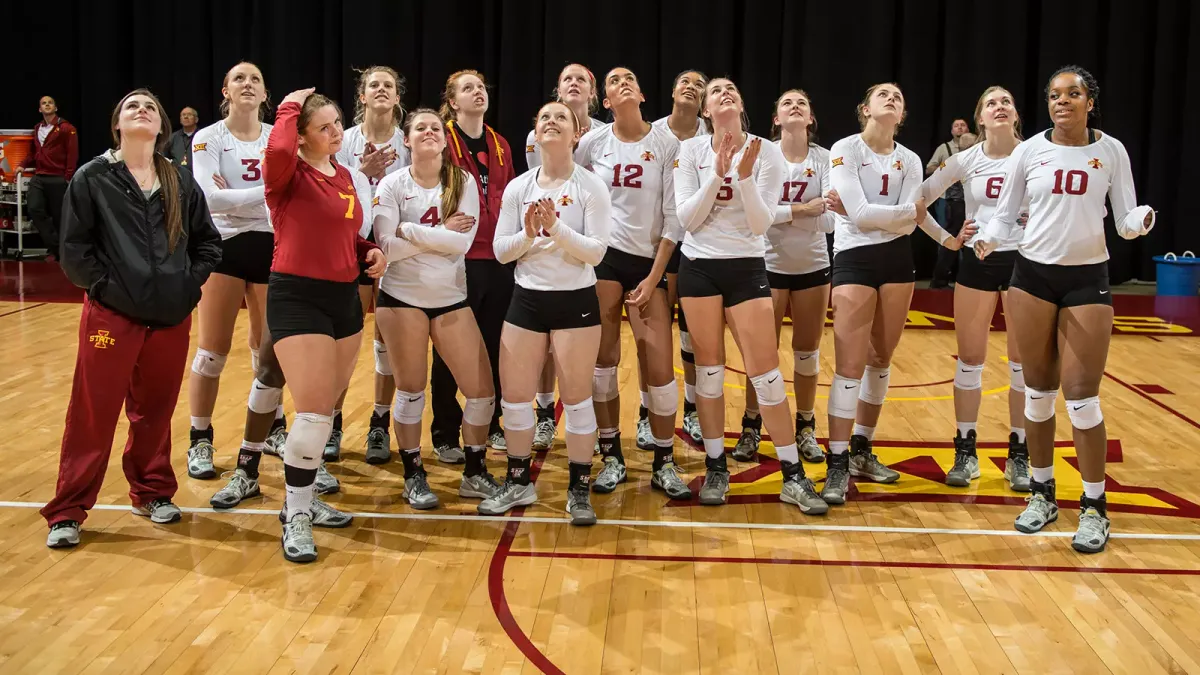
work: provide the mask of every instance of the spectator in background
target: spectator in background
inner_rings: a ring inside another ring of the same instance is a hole
[[[33,134],[34,151],[17,168],[17,172],[33,170],[35,174],[28,187],[28,202],[30,216],[49,254],[57,257],[59,250],[59,233],[62,211],[62,205],[67,185],[76,171],[78,159],[78,139],[75,127],[58,116],[56,100],[49,96],[43,96],[38,103],[43,119],[34,127]]]
[[[939,209],[935,209],[943,228],[953,236],[957,236],[965,219],[965,204],[962,185],[956,182],[947,189],[942,198],[943,206]],[[968,133],[968,125],[964,119],[955,119],[952,124],[952,139],[940,145],[926,166],[926,176],[931,175],[949,157],[966,149],[972,143],[964,143],[963,136]],[[955,279],[957,268],[958,252],[943,248],[939,248],[937,260],[929,288],[946,288]]]
[[[167,157],[178,166],[190,172],[192,168],[192,139],[198,127],[198,113],[193,107],[184,107],[180,114],[180,120],[181,128],[171,135],[167,149]]]

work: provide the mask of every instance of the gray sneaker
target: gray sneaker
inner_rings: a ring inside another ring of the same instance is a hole
[[[812,420],[812,426],[797,426],[796,442],[798,446],[799,454],[804,461],[812,463],[823,463],[825,460],[825,455],[823,450],[816,439],[815,432],[815,420]]]
[[[390,436],[386,427],[371,427],[367,436],[365,456],[365,461],[370,464],[377,465],[387,463],[390,459]]]
[[[1005,465],[1004,478],[1009,484],[1011,489],[1016,492],[1030,492],[1030,477],[1027,445],[1018,441],[1016,433],[1010,433],[1008,458]]]
[[[329,472],[324,461],[322,461],[317,471],[315,482],[315,491],[317,495],[332,494],[340,492],[340,483],[338,479]]]
[[[423,510],[437,508],[440,504],[438,497],[431,489],[428,483],[426,474],[422,471],[404,480],[403,497],[407,500],[412,508]]]
[[[849,485],[849,453],[834,454],[832,453],[827,456],[827,476],[821,494],[822,499],[828,504],[835,505],[844,504]]]
[[[1103,551],[1109,538],[1110,530],[1110,521],[1106,514],[1106,499],[1103,494],[1099,499],[1090,499],[1085,496],[1081,498],[1081,509],[1077,531],[1072,540],[1072,547],[1077,551],[1083,553],[1097,553]]]
[[[652,451],[656,448],[651,427],[648,417],[641,417],[638,422],[637,426],[636,441],[636,447],[644,451]]]
[[[556,426],[554,418],[553,408],[539,408],[537,412],[537,420],[532,445],[533,451],[540,451],[549,449],[553,445],[556,434]]]
[[[136,515],[149,517],[152,522],[160,524],[164,524],[173,523],[181,520],[182,514],[181,510],[167,498],[160,498],[152,501],[148,504],[140,507],[132,507],[132,512]]]
[[[260,488],[258,479],[250,479],[243,468],[237,468],[231,476],[227,484],[215,493],[210,500],[210,505],[216,509],[227,509],[235,507],[243,500],[260,495]]]
[[[614,491],[618,484],[627,480],[627,473],[626,468],[616,457],[605,457],[603,461],[603,465],[596,478],[592,483],[591,489],[598,493],[610,493]]]
[[[1027,506],[1016,519],[1014,525],[1017,530],[1026,533],[1035,533],[1057,520],[1059,510],[1055,498],[1056,485],[1054,479],[1044,484],[1031,482],[1031,495],[1026,498]]]
[[[753,461],[757,455],[761,439],[761,432],[762,420],[761,416],[753,419],[744,416],[742,420],[742,429],[741,434],[731,454],[733,459],[740,461]]]
[[[870,442],[863,436],[851,436],[849,472],[851,476],[868,480],[879,483],[892,483],[897,481],[900,474],[881,463],[872,451]]]
[[[730,481],[730,475],[728,471],[709,467],[706,471],[703,483],[700,488],[699,495],[699,502],[703,505],[721,505],[725,503]]]
[[[80,524],[75,521],[60,521],[51,526],[46,542],[46,546],[50,548],[66,548],[73,547],[79,544],[80,540]]]
[[[329,528],[343,528],[349,526],[352,522],[353,516],[348,513],[338,510],[319,499],[314,499],[312,505],[312,513],[311,522],[313,526]]]
[[[458,495],[465,498],[489,499],[497,495],[502,487],[486,469],[483,473],[472,476],[463,475],[460,484]]]
[[[658,489],[664,491],[671,500],[690,500],[693,494],[690,489],[680,476],[678,466],[673,462],[667,462],[652,474],[651,485],[652,489]]]
[[[590,526],[596,523],[596,514],[590,502],[590,495],[588,486],[586,481],[581,481],[568,490],[567,503],[567,511],[571,517],[571,524],[577,526]]]
[[[287,430],[284,425],[273,427],[265,441],[264,454],[282,458],[287,437]]]
[[[486,444],[496,450],[503,451],[507,449],[506,440],[503,431],[498,430],[490,433]]]
[[[481,515],[501,515],[518,506],[528,506],[537,502],[537,495],[535,487],[532,483],[521,485],[507,479],[496,495],[481,502],[477,510]]]
[[[466,462],[465,453],[460,446],[443,443],[441,444],[435,444],[433,448],[436,458],[441,462],[447,464],[462,464]]]
[[[336,462],[340,460],[340,456],[341,442],[343,435],[342,429],[333,429],[323,451],[323,457],[324,461],[329,461]]]
[[[969,487],[972,480],[978,479],[980,475],[979,462],[976,452],[976,431],[970,430],[965,438],[960,434],[956,434],[954,439],[955,449],[955,459],[953,467],[947,472],[945,481],[946,485],[954,487]]]
[[[214,449],[212,442],[203,437],[190,446],[187,453],[187,470],[190,477],[198,479],[211,479],[218,476],[213,463]]]
[[[312,518],[307,514],[300,513],[294,516],[283,524],[281,541],[283,553],[286,560],[293,562],[311,562],[317,560],[317,550],[312,532]]]
[[[703,441],[703,437],[698,416],[697,410],[690,410],[684,412],[682,430],[691,437],[696,444],[701,445]]]
[[[819,515],[824,514],[829,510],[829,505],[817,492],[811,480],[803,474],[803,465],[799,463],[794,464],[780,460],[784,476],[780,497],[783,502],[796,505],[805,515]]]

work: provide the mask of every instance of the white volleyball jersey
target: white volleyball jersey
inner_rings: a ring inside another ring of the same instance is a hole
[[[984,143],[980,142],[964,151],[954,154],[940,164],[939,168],[922,184],[921,194],[929,205],[942,196],[947,188],[960,181],[964,188],[966,220],[974,220],[980,232],[964,243],[964,247],[972,247],[979,238],[984,226],[993,216],[1005,178],[1005,166],[1009,157],[991,158],[983,152]],[[996,251],[1012,251],[1017,249],[1022,233],[1020,227],[1014,229],[997,245]],[[1028,208],[1027,201],[1024,211]]]
[[[758,137],[748,133],[746,142],[734,155],[728,175],[716,176],[716,154],[712,148],[712,136],[696,137],[683,142],[680,147],[678,167],[675,176],[676,208],[681,226],[686,230],[681,247],[682,253],[690,258],[762,258],[765,252],[764,235],[774,219],[786,170],[786,161],[777,145],[764,138],[750,176],[739,181],[737,167],[751,140]]]
[[[609,246],[629,254],[654,259],[659,243],[664,236],[677,243],[683,236],[675,212],[674,183],[674,167],[680,143],[669,130],[653,127],[639,142],[622,142],[615,134],[613,124],[600,129],[591,131],[581,139],[575,155],[579,164],[590,168],[607,186],[610,192],[613,223]]]
[[[848,216],[835,215],[834,253],[857,247],[884,243],[912,233],[916,226],[914,202],[920,197],[923,164],[915,153],[896,142],[893,151],[885,155],[873,152],[858,133],[836,142],[830,150],[830,186],[837,191]],[[928,215],[920,225],[939,245],[950,236]]]
[[[525,151],[527,162],[527,166],[530,170],[541,165],[541,153],[540,146],[535,143],[535,131],[531,130],[527,135],[526,142]],[[589,126],[581,136],[587,133],[607,126],[607,123],[601,121],[594,118],[589,118]]]
[[[471,175],[467,174],[457,211],[477,219],[473,228],[465,233],[446,229],[444,222],[449,214],[441,213],[442,185],[427,189],[416,182],[409,169],[387,174],[376,188],[374,223],[375,239],[388,258],[388,268],[380,282],[380,289],[405,303],[422,308],[440,308],[464,301],[467,297],[464,255],[471,246],[478,225],[479,203],[477,184]]]
[[[366,137],[363,132],[362,125],[356,125],[345,131],[341,147],[335,157],[338,162],[354,172],[358,172],[367,143]],[[385,169],[385,177],[411,164],[411,154],[408,148],[403,144],[403,132],[398,126],[393,135],[386,144],[375,146],[379,149],[390,146],[396,153],[396,161]],[[381,181],[367,177],[374,192]]]
[[[193,145],[193,161],[192,174],[205,194],[212,219],[223,240],[243,232],[273,232],[265,201],[262,161],[272,126],[262,122],[259,137],[253,141],[242,141],[232,134],[226,126],[223,119],[196,132],[191,141]],[[214,174],[222,176],[227,185],[226,189],[219,189],[213,179]]]
[[[711,135],[704,123],[703,118],[697,117],[697,129],[693,138]],[[670,116],[666,116],[655,121],[651,124],[655,127],[661,128],[671,132],[672,136],[676,136],[670,128],[668,122]],[[681,141],[691,139],[677,139]]]
[[[1146,233],[1154,224],[1154,219],[1147,228],[1142,221],[1152,210],[1147,206],[1138,206],[1128,155],[1122,143],[1107,134],[1087,146],[1066,146],[1052,143],[1049,130],[1021,143],[1011,155],[1006,166],[1006,176],[994,215],[981,236],[993,243],[1006,240],[1015,232],[1020,233],[1019,251],[1023,257],[1038,263],[1061,265],[1085,265],[1108,260],[1103,221],[1106,214],[1105,197],[1111,198],[1117,232],[1124,238],[1131,239]],[[1029,217],[1021,233],[1017,223],[1027,200]]]
[[[607,186],[594,174],[576,163],[573,173],[563,184],[552,189],[543,189],[537,184],[540,168],[529,170],[507,184],[493,242],[496,259],[503,264],[516,261],[515,282],[524,289],[549,291],[574,290],[593,286],[596,281],[594,266],[601,262],[606,252],[612,226],[610,197]],[[559,220],[547,231],[543,230],[531,239],[524,231],[525,214],[533,203],[542,198],[553,199]]]
[[[793,217],[791,210],[792,204],[804,204],[829,192],[829,151],[819,146],[811,146],[804,162],[793,163],[785,159],[786,171],[773,223],[766,233],[767,244],[765,255],[767,271],[790,275],[806,274],[824,269],[830,266],[826,234],[833,231],[834,223],[832,210],[815,217]]]

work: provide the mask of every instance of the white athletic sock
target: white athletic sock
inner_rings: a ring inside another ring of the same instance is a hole
[[[977,430],[977,423],[973,422],[958,422],[957,425],[958,434],[964,439],[968,436],[968,432]]]
[[[311,517],[313,501],[315,497],[315,483],[304,487],[296,487],[289,485],[286,486],[286,498],[287,519],[290,521],[295,515],[303,513]]]
[[[794,463],[799,462],[799,458],[797,445],[794,443],[786,445],[776,445],[775,449],[779,460]]]
[[[265,448],[265,442],[251,442],[244,439],[241,445],[241,449],[250,452],[256,452],[261,453]]]
[[[856,423],[853,428],[852,435],[857,435],[864,436],[869,441],[873,441],[875,431],[875,427],[867,427]]]
[[[211,426],[211,417],[197,417],[193,416],[191,419],[191,428],[198,430],[208,430]]]
[[[847,441],[829,441],[828,446],[831,454],[837,455],[838,454],[844,454],[848,452],[849,442]]]
[[[641,390],[640,393],[640,404],[642,408],[649,408],[649,395],[647,390]]]
[[[598,431],[599,438],[606,439],[610,439],[614,437],[618,434],[619,430],[618,428],[606,428],[600,429]]]
[[[555,396],[554,392],[543,393],[543,392],[536,393],[536,403],[538,407],[545,408],[552,406],[555,401]]]
[[[802,410],[797,412],[800,418],[806,421],[809,421],[813,419],[815,415],[815,410]]]
[[[711,439],[705,438],[703,441],[704,448],[707,456],[714,459],[722,457],[725,451],[724,438],[719,438]]]
[[[1011,427],[1010,430],[1011,432],[1016,434],[1018,442],[1024,443],[1026,440],[1026,430],[1023,428]]]
[[[385,414],[389,412],[390,406],[387,404],[374,404],[374,414],[381,417]]]
[[[1104,495],[1106,480],[1100,480],[1102,481],[1091,483],[1093,482],[1082,481],[1085,496],[1090,499],[1097,499]]]
[[[1054,478],[1054,469],[1052,464],[1050,467],[1041,468],[1037,467],[1030,467],[1033,480],[1040,483],[1046,483]]]
[[[695,404],[695,385],[691,384],[685,383],[685,392],[684,396],[686,402]]]

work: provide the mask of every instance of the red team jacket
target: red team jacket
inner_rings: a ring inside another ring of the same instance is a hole
[[[37,175],[60,176],[69,181],[77,169],[78,157],[78,137],[75,127],[57,115],[45,140],[44,144],[38,140],[40,130],[47,125],[44,121],[38,123],[33,130],[34,153],[24,160],[18,170],[33,167]]]
[[[506,186],[516,175],[508,142],[488,125],[483,126],[488,148],[488,191],[485,199],[482,184],[475,161],[467,154],[466,144],[461,139],[453,120],[446,123],[448,152],[452,163],[468,172],[474,177],[479,190],[480,216],[474,241],[465,256],[466,259],[495,259],[493,247],[493,237],[501,210],[503,195]]]

